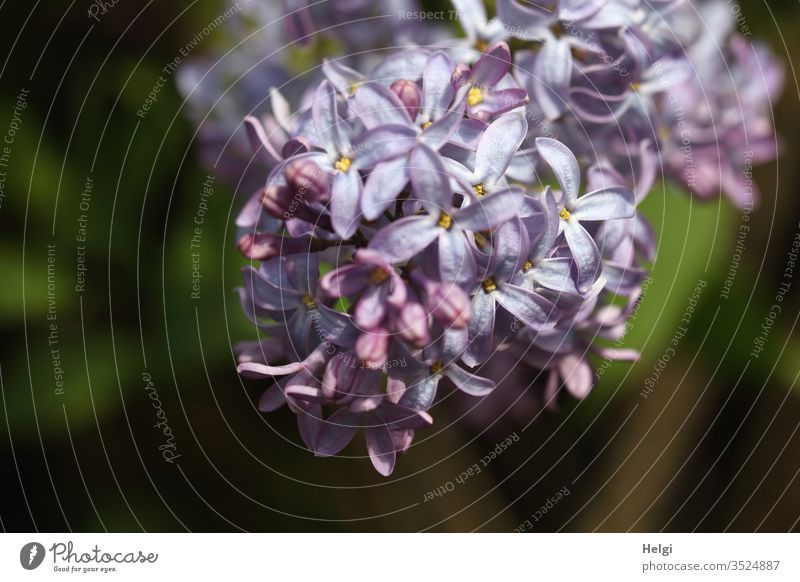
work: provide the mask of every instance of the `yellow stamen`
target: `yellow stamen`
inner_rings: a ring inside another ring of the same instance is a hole
[[[317,305],[313,297],[309,294],[305,293],[302,297],[301,300],[303,304],[307,309],[312,310],[316,309]]]
[[[389,274],[382,268],[378,267],[374,269],[370,275],[370,281],[375,285],[379,285],[385,282],[389,278]]]
[[[445,212],[441,212],[437,225],[438,226],[447,230],[449,230],[452,226],[452,217]]]
[[[485,236],[478,232],[477,231],[474,235],[475,241],[479,248],[483,249],[484,248],[488,246],[489,242],[487,238]]]
[[[566,221],[570,219],[571,215],[571,213],[565,208],[564,207],[559,213],[560,218]]]
[[[362,82],[357,82],[352,85],[351,85],[349,90],[351,95],[354,95],[358,89],[362,84]]]
[[[421,129],[424,130],[425,130],[433,124],[433,121],[429,120],[421,124]]]
[[[665,126],[662,126],[659,131],[659,135],[662,141],[666,142],[670,140],[671,136],[669,129]]]
[[[533,268],[533,264],[532,261],[528,260],[523,264],[522,268],[523,272],[527,272],[529,271]]]
[[[438,374],[443,368],[441,361],[435,361],[430,367],[430,373],[433,375]]]
[[[477,40],[474,46],[475,50],[482,53],[484,52],[488,49],[488,45],[486,41],[482,40]]]
[[[473,190],[477,197],[481,198],[482,197],[486,194],[486,190],[484,184],[480,183],[473,185]]]
[[[343,156],[338,159],[334,165],[335,169],[344,173],[348,171],[353,161],[347,157]]]
[[[497,290],[497,284],[493,277],[490,277],[482,282],[482,286],[485,293],[488,294]]]
[[[479,105],[483,100],[483,95],[482,90],[478,87],[472,87],[468,93],[467,101],[469,106],[473,107]]]
[[[641,86],[641,84],[637,82],[634,82],[630,84],[632,90],[635,91],[639,91]]]

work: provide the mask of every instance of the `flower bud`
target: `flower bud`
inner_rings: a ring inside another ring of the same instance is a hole
[[[373,369],[381,369],[387,361],[388,355],[389,337],[384,330],[377,329],[372,331],[366,332],[361,334],[356,342],[355,347],[356,354],[366,367]]]
[[[422,102],[421,92],[417,84],[412,81],[402,79],[393,82],[390,88],[400,100],[403,104],[408,112],[412,120],[416,118]]]
[[[283,218],[285,213],[289,211],[293,201],[293,195],[288,188],[274,185],[264,189],[261,201],[263,208],[271,215],[277,218]]]
[[[307,159],[299,159],[288,163],[284,171],[284,175],[288,183],[292,185],[301,198],[308,202],[313,202],[326,201],[330,198],[329,183],[329,175],[321,167],[311,160]]]
[[[395,330],[403,339],[407,341],[415,347],[422,348],[430,344],[431,340],[427,311],[420,303],[408,301],[400,310],[394,323]]]
[[[461,288],[454,284],[444,284],[432,282],[425,293],[425,306],[434,318],[444,325],[456,328],[465,328],[471,317],[471,305],[469,297]]]

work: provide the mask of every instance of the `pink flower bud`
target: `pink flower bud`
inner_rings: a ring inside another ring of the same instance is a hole
[[[299,159],[291,162],[287,165],[284,171],[284,175],[288,183],[293,186],[302,199],[309,202],[327,201],[330,197],[329,184],[329,174],[321,168],[315,163],[308,159]]]
[[[471,317],[471,304],[468,296],[461,288],[454,284],[442,284],[431,282],[425,294],[425,306],[434,318],[444,325],[456,328],[465,328]]]
[[[361,334],[355,344],[355,349],[357,357],[363,362],[366,367],[373,369],[381,369],[386,362],[388,357],[389,336],[383,330],[378,329],[367,332]]]
[[[412,120],[416,118],[420,108],[422,100],[421,92],[417,84],[411,81],[402,79],[393,82],[390,88],[397,96],[406,108]]]
[[[431,340],[429,327],[428,314],[424,307],[420,303],[414,302],[409,302],[400,309],[394,324],[395,331],[404,339],[415,347],[422,348],[430,344]]]

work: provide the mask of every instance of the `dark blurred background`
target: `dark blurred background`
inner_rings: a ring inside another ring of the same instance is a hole
[[[437,407],[434,428],[422,434],[389,479],[381,478],[364,458],[315,459],[299,445],[294,416],[285,409],[265,417],[254,408],[264,384],[239,379],[231,344],[253,336],[234,295],[243,262],[235,248],[232,220],[243,202],[217,178],[205,212],[201,205],[207,172],[199,163],[196,138],[171,75],[145,117],[136,116],[165,66],[222,8],[220,2],[120,1],[97,22],[88,17],[89,1],[0,2],[0,135],[14,129],[0,183],[0,335],[0,474],[3,479],[0,524],[4,530],[79,531],[282,531],[512,531],[528,521],[534,531],[797,531],[800,517],[800,341],[795,333],[800,305],[800,267],[775,319],[769,318],[798,231],[800,112],[791,60],[800,58],[800,12],[796,1],[749,2],[742,8],[755,37],[762,37],[788,64],[787,86],[774,118],[786,145],[780,162],[756,169],[764,200],[753,216],[728,297],[720,297],[737,259],[741,217],[727,201],[699,203],[676,191],[650,197],[643,210],[654,222],[661,243],[651,282],[627,341],[644,352],[638,364],[612,364],[587,401],[564,403],[558,412],[540,412],[534,405],[504,410],[486,427],[460,417],[461,407]],[[659,365],[700,280],[706,282],[690,325],[668,365]],[[455,480],[511,435],[513,444],[472,477]],[[193,56],[213,54],[227,45],[221,29],[202,41]],[[767,317],[770,326],[764,349],[757,358],[749,355]],[[198,249],[191,246],[198,213],[204,214]],[[360,438],[344,452],[356,458],[365,454]],[[645,384],[658,368],[661,377],[649,393]],[[191,297],[195,272],[200,272],[199,297]],[[441,487],[446,493],[426,502],[426,493]]]

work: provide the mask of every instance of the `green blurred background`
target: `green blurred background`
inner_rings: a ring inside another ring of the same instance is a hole
[[[727,300],[720,296],[736,251],[741,216],[725,201],[700,204],[673,190],[651,196],[644,208],[660,236],[659,254],[648,290],[627,342],[644,350],[640,363],[612,365],[587,401],[565,404],[558,413],[505,414],[486,430],[458,418],[458,410],[437,409],[434,429],[421,434],[390,479],[381,478],[364,458],[316,459],[300,447],[294,417],[286,410],[264,416],[253,406],[265,385],[238,378],[231,345],[253,336],[234,295],[243,262],[235,248],[231,223],[242,201],[216,179],[200,235],[200,298],[192,299],[193,251],[191,242],[207,172],[197,162],[197,145],[171,77],[144,120],[136,115],[163,68],[192,37],[222,10],[218,2],[121,1],[97,24],[87,18],[88,2],[0,3],[1,59],[0,134],[17,120],[0,201],[0,330],[3,346],[0,355],[0,469],[3,481],[0,524],[6,531],[239,531],[512,531],[528,520],[534,531],[797,531],[800,514],[800,384],[800,342],[795,331],[800,310],[800,272],[758,358],[749,355],[781,284],[789,248],[798,232],[800,124],[796,82],[788,60],[800,58],[800,10],[793,0],[743,6],[754,36],[763,38],[788,62],[787,88],[774,116],[786,146],[780,162],[756,170],[764,201],[750,221],[744,252]],[[686,336],[647,399],[641,391],[676,330],[699,280],[707,282]],[[455,480],[513,432],[520,438],[479,473],[458,484]],[[196,51],[211,54],[225,46],[225,32],[217,30]],[[452,491],[425,503],[426,493],[451,482]],[[570,492],[542,514],[536,512],[564,488]],[[355,457],[365,454],[359,438],[346,452]],[[15,106],[22,90],[28,90],[25,110]],[[173,437],[166,448],[163,428],[168,425]]]

